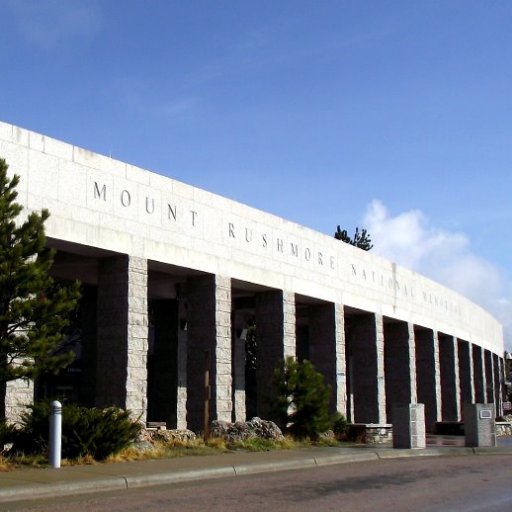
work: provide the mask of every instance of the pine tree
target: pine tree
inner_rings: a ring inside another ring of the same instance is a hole
[[[20,378],[35,378],[39,373],[56,371],[67,365],[74,355],[70,353],[57,353],[58,346],[63,343],[70,316],[76,308],[79,297],[79,283],[66,286],[61,286],[54,282],[49,272],[53,262],[54,252],[45,247],[46,240],[44,225],[50,213],[45,209],[38,213],[32,211],[22,223],[19,218],[23,208],[16,202],[19,177],[15,175],[10,179],[7,174],[8,167],[4,159],[0,159],[0,384],[5,394],[5,384],[9,381]],[[0,407],[4,408],[5,395],[1,397]]]
[[[330,386],[326,385],[322,374],[316,371],[312,363],[306,360],[301,363],[289,356],[274,373],[274,386],[277,393],[273,403],[272,418],[283,430],[291,433],[294,437],[315,439],[322,433],[332,427],[332,419],[329,413],[329,399],[331,391]]]
[[[371,250],[373,247],[370,236],[366,229],[362,229],[361,233],[357,226],[355,230],[354,237],[349,236],[346,230],[342,230],[338,224],[335,234],[334,233],[335,238],[339,240],[364,250],[367,251]]]

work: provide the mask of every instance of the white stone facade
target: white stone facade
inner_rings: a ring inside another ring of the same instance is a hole
[[[275,318],[269,320],[265,343],[278,344],[276,354],[295,355],[299,313],[308,316],[306,323],[314,324],[317,312],[303,313],[313,305],[332,304],[336,312],[322,315],[333,329],[329,337],[336,345],[332,353],[337,363],[329,366],[335,374],[325,377],[335,385],[336,407],[349,415],[354,406],[349,381],[349,357],[345,343],[351,324],[356,325],[362,313],[375,315],[375,354],[376,382],[375,409],[378,413],[377,422],[385,423],[386,405],[384,354],[386,347],[383,322],[402,322],[412,334],[414,325],[433,333],[433,374],[436,420],[441,420],[441,391],[438,334],[461,340],[499,357],[503,355],[502,327],[489,313],[453,291],[394,263],[294,223],[183,183],[24,129],[0,122],[0,157],[5,158],[12,174],[20,175],[19,201],[27,211],[49,208],[51,215],[46,225],[49,244],[65,254],[77,255],[72,277],[100,285],[94,265],[105,258],[126,257],[138,267],[128,271],[128,305],[122,313],[127,320],[126,331],[123,351],[127,360],[125,375],[127,394],[121,401],[145,416],[146,400],[145,369],[148,332],[147,297],[180,299],[198,276],[214,276],[209,293],[209,329],[216,331],[210,336],[201,337],[200,346],[216,356],[209,366],[219,396],[212,397],[211,413],[224,420],[232,413],[232,396],[244,396],[230,391],[234,383],[230,342],[232,328],[229,307],[239,296],[256,296],[255,305],[243,311],[257,314],[269,293],[279,291],[281,299],[273,295],[271,309],[281,304]],[[177,423],[184,426],[187,400],[194,400],[186,384],[196,383],[190,363],[194,343],[184,335],[187,315],[180,306],[178,333],[176,399]],[[411,365],[406,377],[414,384],[418,343],[410,336]],[[193,315],[193,333],[201,333],[200,319]],[[271,322],[281,322],[281,330],[274,332]],[[501,377],[487,376],[487,382],[499,382]],[[414,401],[417,392],[413,389],[408,393]],[[101,340],[96,350],[101,354]]]

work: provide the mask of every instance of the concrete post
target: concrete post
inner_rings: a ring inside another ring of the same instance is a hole
[[[486,403],[470,404],[464,404],[464,421],[466,446],[471,447],[492,447],[496,446],[495,416],[494,405]]]
[[[425,418],[424,404],[408,404],[395,404],[393,407],[393,448],[422,449],[426,447]]]
[[[51,402],[49,434],[49,463],[54,468],[61,468],[61,454],[62,432],[62,404],[58,401]]]

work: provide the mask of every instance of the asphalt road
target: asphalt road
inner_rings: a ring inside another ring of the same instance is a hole
[[[0,505],[2,511],[45,511],[63,512],[88,511],[129,512],[133,511],[170,512],[206,511],[211,512],[264,512],[268,511],[319,512],[327,511],[430,512],[463,511],[507,512],[512,510],[512,455],[482,455],[478,456],[420,457],[347,464],[243,477],[211,480],[186,484],[135,489],[117,493],[106,493],[40,501]]]

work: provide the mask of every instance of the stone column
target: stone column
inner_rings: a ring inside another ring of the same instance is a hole
[[[461,414],[465,403],[474,403],[474,389],[473,370],[472,351],[469,342],[458,339],[459,370],[461,395]]]
[[[100,260],[98,274],[97,356],[96,391],[96,405],[100,407],[115,406],[131,410],[134,417],[139,417],[145,422],[147,410],[147,368],[148,334],[147,273],[147,260],[123,255]]]
[[[486,399],[486,403],[495,403],[494,380],[492,353],[488,350],[483,350],[485,375],[486,391],[485,395]]]
[[[494,404],[489,404],[479,403],[477,404],[465,404],[464,409],[465,445],[468,447],[496,447],[496,432]]]
[[[477,345],[472,345],[471,350],[472,350],[473,362],[474,395],[475,403],[486,403],[485,389],[486,389],[484,366],[483,356],[481,347]]]
[[[177,404],[176,408],[177,424],[178,429],[187,429],[187,346],[188,334],[187,311],[187,304],[183,297],[179,297],[178,315],[179,315],[178,337],[177,360]]]
[[[415,350],[415,342],[413,325],[405,322],[397,321],[384,321],[384,349],[385,371],[386,405],[387,421],[393,424],[393,409],[395,404],[417,404],[416,379]]]
[[[440,420],[441,416],[440,380],[439,357],[439,347],[437,337],[437,332],[423,327],[415,326],[416,369],[417,377],[417,393],[418,403],[425,403],[425,420],[427,432],[432,432],[436,422]]]
[[[495,394],[496,408],[496,414],[500,416],[503,414],[504,389],[503,385],[504,381],[503,368],[503,359],[498,356],[497,354],[493,354],[494,381]]]
[[[277,290],[258,293],[256,297],[256,318],[257,368],[256,372],[258,403],[258,415],[264,419],[268,418],[269,408],[269,402],[273,395],[273,379],[274,369],[280,365],[282,361],[289,356],[296,357],[296,343],[295,298],[294,294]]]
[[[345,345],[343,306],[336,304],[330,303],[310,307],[309,318],[310,322],[309,339],[310,360],[318,371],[324,376],[325,382],[331,386],[331,392],[330,407],[331,413],[337,412],[347,415]]]
[[[4,397],[3,409],[2,412],[6,420],[10,423],[14,423],[21,420],[21,415],[25,412],[27,412],[27,405],[34,403],[34,381],[30,379],[16,379],[3,384],[1,393]]]
[[[207,275],[189,279],[187,285],[188,310],[187,363],[187,416],[188,428],[196,432],[204,430],[205,411],[204,407],[206,395],[204,383],[205,371],[209,369],[211,390],[209,405],[209,421],[218,420],[231,421],[232,411],[232,379],[231,322],[231,278],[219,276]]]
[[[370,423],[383,424],[387,423],[386,414],[386,402],[384,368],[384,337],[382,316],[374,314],[363,314],[350,316],[350,347],[352,355],[351,374],[351,380],[353,399],[354,423]]]
[[[394,404],[393,419],[393,448],[418,449],[424,449],[426,446],[425,421],[424,404],[402,404]]]
[[[460,421],[461,417],[459,367],[457,344],[457,339],[452,336],[446,335],[439,333],[439,341],[440,363],[442,418],[443,421]]]

